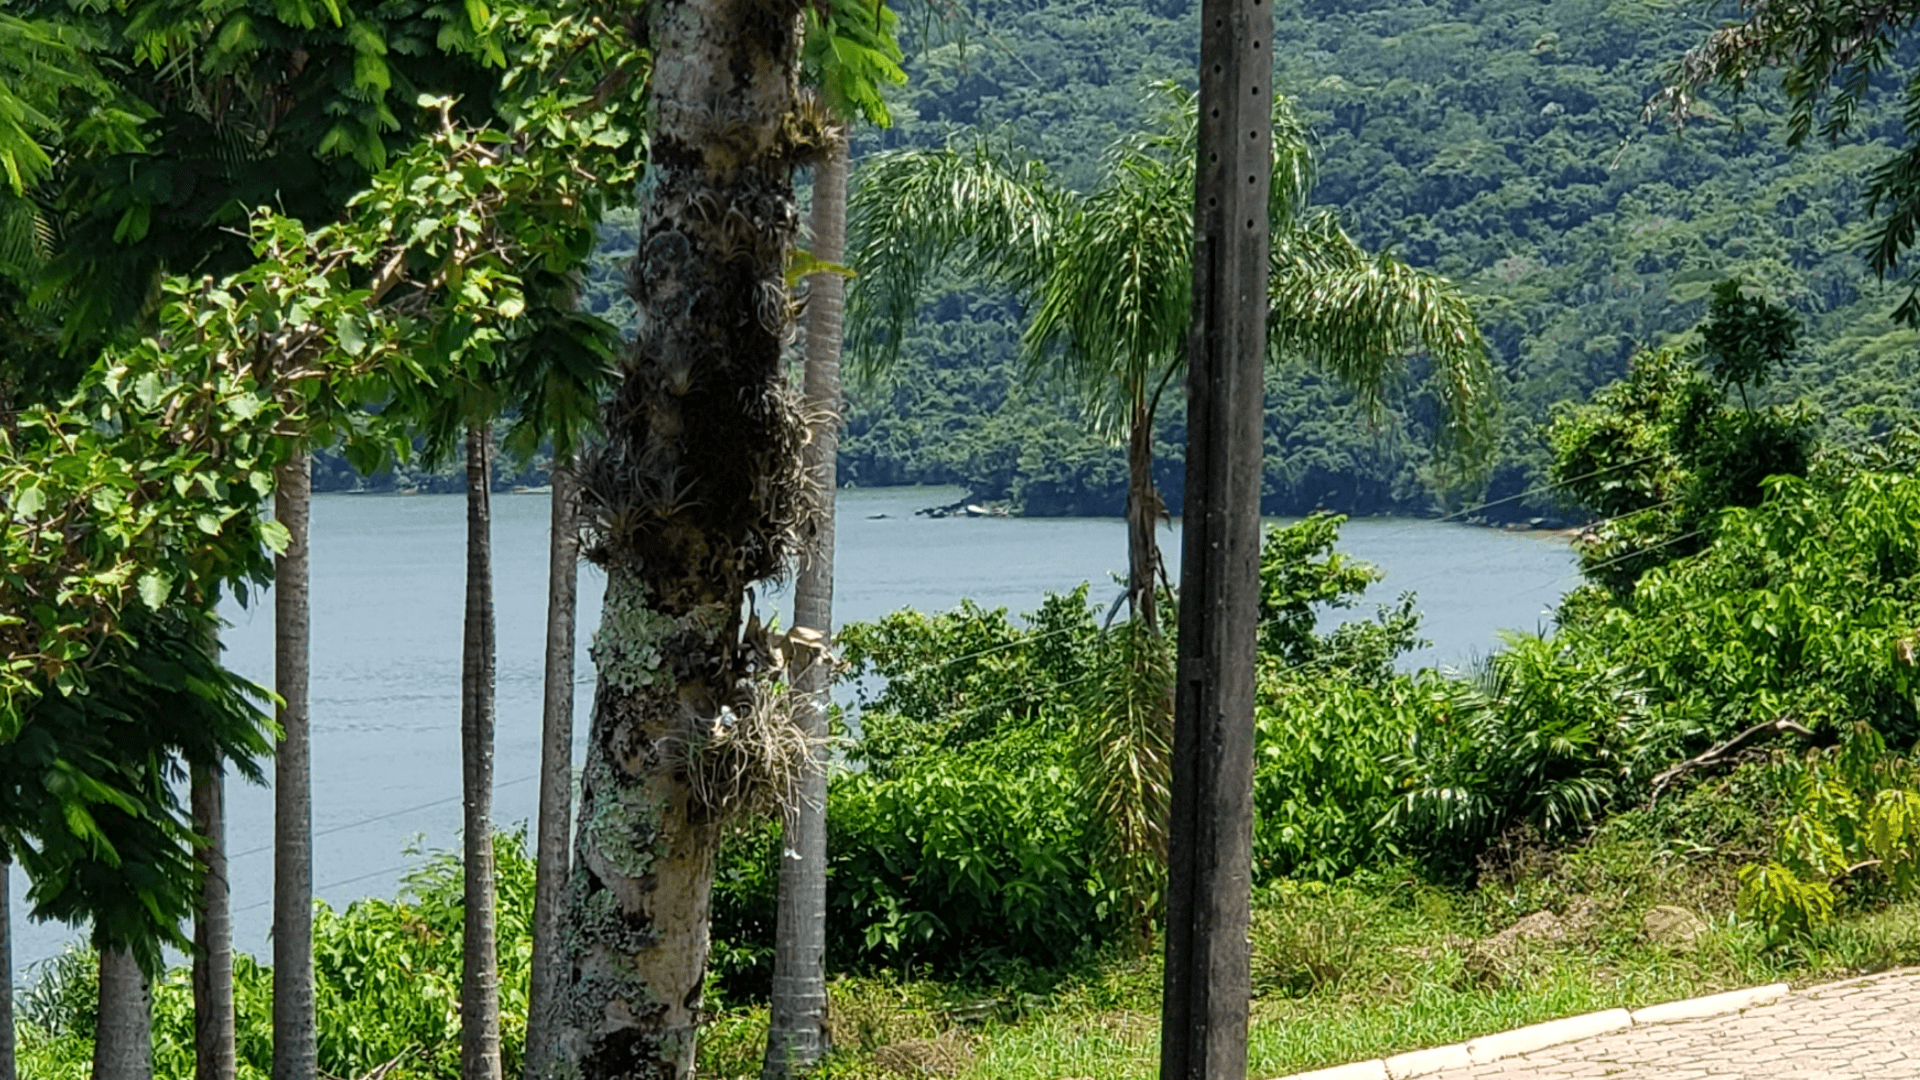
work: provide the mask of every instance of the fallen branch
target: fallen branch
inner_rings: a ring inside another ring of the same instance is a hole
[[[1650,806],[1657,802],[1667,789],[1689,773],[1733,764],[1745,750],[1755,743],[1772,736],[1790,732],[1808,740],[1815,736],[1812,731],[1788,718],[1782,717],[1774,720],[1754,725],[1697,756],[1667,768],[1654,777],[1651,784]]]

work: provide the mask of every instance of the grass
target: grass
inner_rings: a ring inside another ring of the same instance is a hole
[[[1364,875],[1333,884],[1280,882],[1257,892],[1254,910],[1249,1076],[1264,1078],[1462,1040],[1546,1020],[1615,1007],[1633,1007],[1777,981],[1805,984],[1920,963],[1920,901],[1881,905],[1863,900],[1808,938],[1777,941],[1733,912],[1737,867],[1762,851],[1766,812],[1747,799],[1737,775],[1665,808],[1620,814],[1585,842],[1564,850],[1514,837],[1481,860],[1471,884],[1440,885],[1411,871]],[[1108,952],[1062,972],[1012,971],[990,986],[884,974],[837,977],[830,988],[835,1051],[818,1075],[824,1080],[935,1076],[967,1080],[1144,1080],[1157,1074],[1159,958]],[[704,1038],[699,1075],[732,1080],[758,1076],[766,1022],[763,1005],[721,1012]],[[1663,941],[1645,928],[1648,913],[1660,906],[1682,909],[1699,921]]]

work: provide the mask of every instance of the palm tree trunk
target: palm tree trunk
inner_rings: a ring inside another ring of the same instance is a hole
[[[10,852],[0,844],[0,1080],[17,1080],[15,1048],[13,997],[13,967],[11,945],[11,903],[10,888],[11,860]]]
[[[102,944],[99,950],[98,1006],[91,1080],[152,1080],[151,1002],[145,977],[127,948]]]
[[[196,1080],[234,1080],[237,1071],[230,912],[224,810],[224,769],[217,765],[191,767],[190,798],[195,830],[208,841],[198,852],[202,875],[200,903],[195,922],[195,936],[191,975],[194,1006]]]
[[[316,1080],[317,1056],[313,987],[311,785],[309,726],[309,515],[311,499],[310,455],[302,448],[277,470],[275,515],[290,537],[287,550],[275,559],[275,687],[283,702],[278,717],[283,733],[275,756],[275,869],[273,923],[273,1080]]]
[[[763,1080],[783,1080],[809,1071],[829,1047],[826,1028],[827,998],[824,972],[827,850],[826,821],[827,775],[819,752],[798,779],[784,817],[769,1028]],[[811,275],[808,286],[804,396],[811,429],[804,460],[820,500],[819,523],[803,556],[794,587],[794,628],[818,631],[823,650],[794,650],[789,681],[799,702],[795,717],[815,748],[823,747],[828,734],[831,670],[824,650],[832,631],[837,453],[841,406],[840,357],[846,280],[836,272]],[[813,257],[837,265],[844,257],[849,139],[842,131],[815,172],[812,211]]]
[[[1130,420],[1128,446],[1129,485],[1126,507],[1129,547],[1128,603],[1131,617],[1152,633],[1158,634],[1157,585],[1164,572],[1157,540],[1157,528],[1166,508],[1153,482],[1152,418],[1143,399],[1133,402]]]
[[[491,425],[469,428],[466,438],[468,553],[462,670],[462,733],[464,856],[462,1004],[462,1080],[500,1080],[502,1074],[496,944],[495,892],[491,802],[493,775],[495,646],[490,544]]]
[[[782,267],[794,232],[792,169],[820,146],[819,117],[797,101],[800,0],[656,0],[645,9],[653,57],[649,168],[630,283],[640,327],[607,412],[606,443],[583,471],[583,502],[600,540],[588,554],[608,567],[607,593],[592,652],[600,672],[583,781],[569,903],[571,965],[561,1065],[577,1080],[679,1080],[691,1076],[701,1008],[714,854],[725,807],[696,785],[711,761],[703,751],[711,734],[739,718],[764,718],[762,651],[741,641],[747,587],[780,571],[800,512],[802,431],[782,378],[782,343],[788,317]]]
[[[578,492],[571,461],[556,458],[551,475],[552,499],[541,770],[537,824],[537,857],[525,1063],[525,1080],[543,1080],[553,1056],[566,970],[562,937],[566,885],[570,869],[569,816],[572,775],[573,708],[579,540],[577,520]]]

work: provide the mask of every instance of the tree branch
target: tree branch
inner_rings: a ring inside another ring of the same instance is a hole
[[[1740,754],[1752,744],[1774,735],[1790,732],[1804,739],[1813,739],[1814,732],[1785,716],[1774,720],[1754,725],[1697,756],[1667,768],[1652,779],[1649,806],[1657,802],[1666,790],[1687,774],[1698,770],[1722,767],[1734,763]]]

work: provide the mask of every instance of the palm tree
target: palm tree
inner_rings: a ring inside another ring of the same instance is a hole
[[[1032,314],[1021,344],[1030,375],[1057,379],[1075,390],[1090,421],[1128,446],[1129,625],[1124,678],[1101,680],[1087,733],[1089,803],[1106,811],[1122,874],[1140,883],[1163,861],[1172,710],[1169,669],[1161,661],[1157,590],[1166,579],[1155,529],[1167,510],[1152,480],[1152,428],[1164,393],[1184,371],[1191,314],[1194,168],[1198,148],[1195,95],[1163,84],[1170,105],[1152,130],[1119,141],[1109,150],[1102,186],[1086,195],[1054,187],[1042,165],[989,148],[891,151],[866,162],[851,202],[860,242],[849,306],[851,347],[868,367],[885,366],[937,275],[951,270],[1005,286]],[[1476,463],[1491,445],[1490,370],[1470,310],[1446,280],[1360,250],[1328,215],[1306,208],[1312,178],[1307,132],[1283,99],[1274,112],[1273,166],[1268,203],[1273,241],[1269,287],[1269,347],[1276,357],[1306,355],[1330,370],[1372,403],[1403,378],[1409,355],[1422,350],[1433,360],[1432,381],[1444,415],[1442,442],[1462,460]]]
[[[12,863],[10,851],[0,843],[0,1080],[17,1080],[15,1056],[11,934],[11,901],[10,878]]]
[[[224,767],[215,764],[190,766],[190,805],[195,830],[206,842],[195,849],[201,875],[200,896],[195,915],[191,977],[194,1005],[196,1080],[234,1080],[238,1072],[233,989],[231,922],[224,814]]]
[[[796,649],[790,658],[789,680],[796,698],[796,720],[814,748],[784,814],[776,916],[775,955],[763,1080],[780,1080],[809,1071],[827,1050],[825,969],[827,774],[822,749],[829,733],[831,668],[825,651],[832,632],[837,452],[841,414],[840,359],[845,278],[830,269],[810,276],[806,303],[804,397],[810,428],[804,463],[822,503],[794,583],[794,629],[818,634],[819,648]],[[839,128],[814,173],[812,212],[812,258],[836,265],[844,255],[849,146],[845,128]]]
[[[91,1075],[92,1080],[152,1080],[151,998],[147,979],[129,947],[108,943],[96,933],[98,947],[98,1001]]]
[[[582,503],[591,538],[586,554],[608,571],[602,619],[590,650],[600,671],[583,778],[568,912],[573,951],[560,1052],[568,1075],[587,1080],[690,1077],[701,1009],[714,855],[722,822],[743,803],[785,788],[795,755],[772,745],[790,732],[773,689],[777,646],[743,614],[749,586],[782,573],[804,521],[803,427],[782,375],[782,346],[790,315],[783,271],[795,229],[792,172],[821,153],[826,116],[798,95],[799,0],[740,5],[722,0],[657,0],[646,8],[644,30],[653,46],[648,165],[630,284],[639,327],[605,417],[605,443],[582,462]]]
[[[496,933],[496,901],[491,811],[493,778],[495,653],[490,534],[490,495],[493,453],[491,424],[470,425],[466,433],[467,517],[467,559],[462,666],[463,889],[462,1036],[462,1080],[502,1080]]]
[[[274,883],[272,929],[273,960],[273,1080],[313,1080],[317,1075],[317,1048],[312,949],[311,771],[309,693],[310,605],[309,515],[311,500],[311,458],[302,446],[276,472],[275,517],[288,533],[287,549],[276,557],[274,587],[275,689],[281,700],[277,718],[282,734],[274,754]]]
[[[1154,525],[1167,511],[1152,480],[1152,427],[1163,395],[1184,370],[1191,306],[1192,190],[1196,148],[1195,97],[1163,83],[1170,105],[1153,130],[1120,140],[1109,150],[1102,186],[1085,195],[1056,188],[1042,165],[988,148],[891,151],[866,162],[851,202],[860,242],[850,300],[850,348],[868,366],[885,366],[938,273],[950,269],[1009,288],[1032,313],[1021,343],[1030,375],[1058,379],[1076,391],[1093,425],[1125,440],[1128,455],[1129,609],[1135,619],[1158,629],[1155,589],[1164,576]],[[1361,251],[1326,214],[1306,208],[1312,170],[1306,130],[1283,99],[1276,103],[1269,208],[1274,250],[1270,283],[1271,348],[1276,355],[1305,355],[1324,365],[1371,402],[1402,378],[1409,355],[1420,350],[1432,356],[1448,445],[1473,454],[1491,438],[1489,371],[1482,344],[1466,303],[1446,280]]]
[[[563,914],[571,860],[568,811],[571,803],[573,708],[579,543],[577,521],[578,496],[571,457],[556,448],[551,473],[551,513],[541,761],[536,828],[536,875],[526,1045],[525,1080],[542,1080],[551,1062],[559,1005],[564,993]]]
[[[507,435],[507,448],[531,455],[541,438],[550,439],[552,452],[549,574],[539,792],[536,829],[537,855],[524,1074],[526,1080],[541,1080],[554,1063],[567,971],[564,926],[567,883],[571,873],[570,815],[574,718],[575,640],[580,544],[577,452],[597,422],[594,416],[608,383],[618,331],[578,309],[578,278],[569,274],[538,293],[543,301],[531,315],[539,329],[516,340],[505,367],[518,419]]]
[[[807,640],[789,656],[789,682],[794,696],[796,721],[810,748],[783,814],[776,917],[776,940],[763,1080],[784,1080],[810,1071],[829,1048],[825,967],[827,765],[824,752],[830,726],[831,649],[838,441],[842,409],[840,361],[845,291],[844,259],[850,134],[843,123],[828,128],[828,147],[813,172],[810,263],[819,269],[808,277],[803,394],[809,429],[805,466],[816,493],[818,526],[806,540],[795,582],[793,628]],[[898,17],[885,3],[839,0],[809,9],[802,70],[816,97],[845,122],[860,118],[881,128],[892,125],[880,84],[906,81],[895,31]]]

